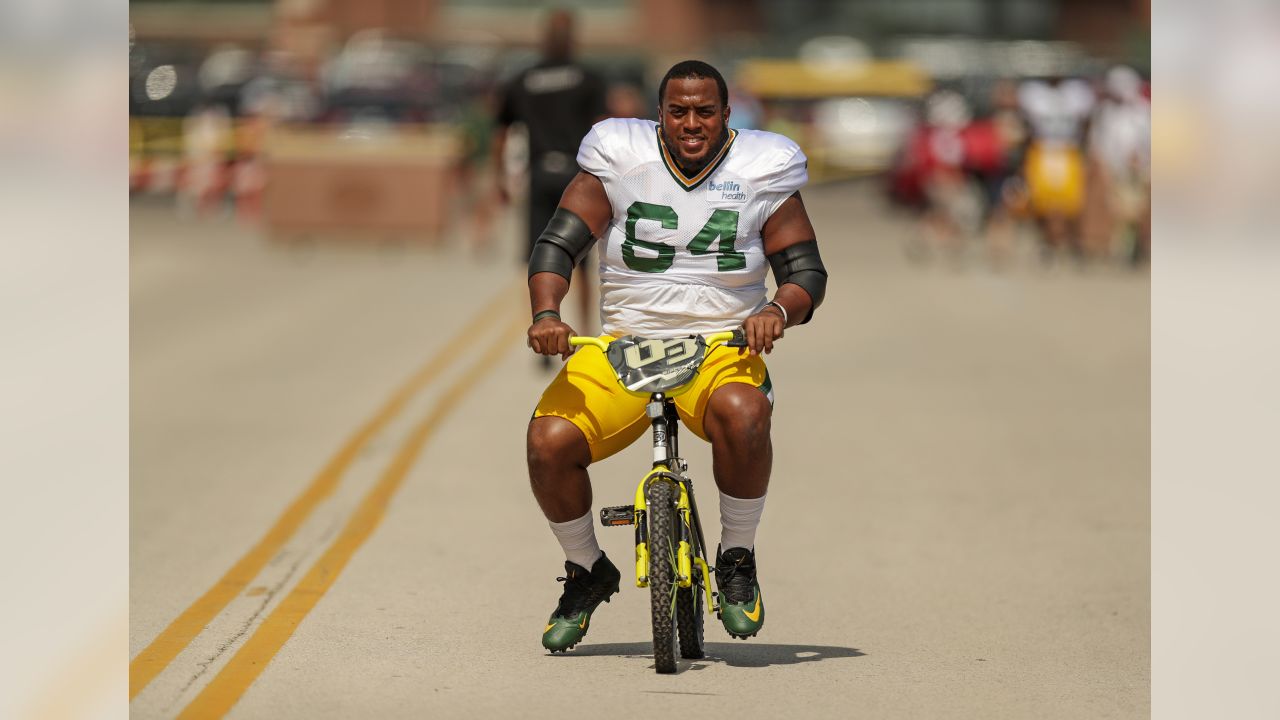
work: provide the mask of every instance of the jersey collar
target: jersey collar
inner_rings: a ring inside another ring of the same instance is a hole
[[[688,177],[682,172],[662,140],[660,127],[655,127],[656,137],[659,150],[665,166],[672,177],[684,190],[689,191],[693,190],[712,174],[717,167],[724,161],[737,135],[737,131],[733,129],[727,129],[729,136],[714,158],[698,173],[692,177]]]

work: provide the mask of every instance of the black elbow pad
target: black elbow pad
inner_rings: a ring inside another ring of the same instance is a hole
[[[553,272],[570,280],[574,266],[589,252],[594,241],[590,229],[585,222],[573,212],[563,208],[557,208],[547,226],[542,232],[535,243],[529,261],[528,273],[530,277],[539,272]]]
[[[768,256],[774,275],[776,283],[779,287],[786,283],[798,285],[810,295],[812,303],[808,314],[800,324],[807,323],[812,317],[813,313],[822,302],[825,295],[827,272],[821,260],[816,242],[812,240],[795,244]]]

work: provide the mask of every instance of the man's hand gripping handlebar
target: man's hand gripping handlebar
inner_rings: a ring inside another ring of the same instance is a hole
[[[568,324],[562,321],[557,313],[551,315],[547,315],[532,323],[527,333],[527,344],[536,353],[542,355],[560,355],[562,359],[567,359],[573,352],[569,338],[574,337],[573,330]]]

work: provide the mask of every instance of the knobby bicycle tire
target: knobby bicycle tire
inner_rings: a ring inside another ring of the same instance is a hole
[[[675,647],[676,640],[675,605],[675,573],[674,564],[677,547],[675,540],[675,503],[672,483],[660,479],[650,484],[647,500],[647,515],[649,526],[649,573],[648,582],[651,593],[651,614],[655,668],[658,673],[672,673],[676,671]]]
[[[696,580],[701,573],[695,569],[695,583],[689,588],[678,588],[676,592],[676,616],[681,657],[687,659],[699,659],[704,657],[704,633],[703,586]],[[705,578],[700,582],[706,582]]]
[[[678,636],[681,656],[686,659],[700,659],[704,657],[704,618],[705,584],[711,580],[703,575],[700,567],[695,561],[691,568],[694,575],[691,588],[677,588],[677,618]],[[703,555],[704,540],[693,491],[691,485],[688,489],[690,506],[691,539],[692,543],[691,552],[695,559]]]

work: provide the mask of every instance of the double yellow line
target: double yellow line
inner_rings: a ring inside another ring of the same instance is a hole
[[[499,359],[501,349],[527,321],[510,311],[518,306],[513,293],[505,290],[492,300],[467,327],[422,368],[341,448],[300,496],[284,512],[269,531],[220,580],[161,632],[130,664],[130,700],[136,697],[261,571],[325,498],[329,497],[362,448],[398,414],[417,393],[460,357],[476,357],[476,362],[439,399],[430,413],[415,427],[375,486],[369,491],[336,540],[204,690],[192,702],[179,717],[217,717],[226,713],[249,687],[337,577],[355,552],[377,527],[391,499],[438,425]],[[511,313],[492,343],[474,354],[457,352],[473,328],[487,325]]]

